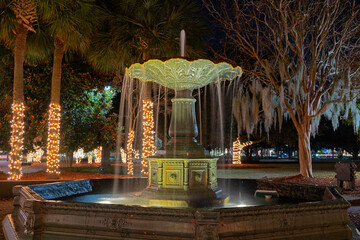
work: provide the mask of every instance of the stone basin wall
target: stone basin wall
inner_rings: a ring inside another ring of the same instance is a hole
[[[351,239],[351,232],[348,226],[349,220],[347,210],[350,205],[333,189],[325,187],[258,181],[258,189],[276,189],[280,196],[294,195],[312,198],[307,202],[269,206],[227,208],[205,209],[195,209],[189,208],[183,209],[146,207],[108,204],[86,203],[76,203],[57,200],[46,200],[36,192],[37,187],[14,187],[14,212],[3,220],[3,228],[7,239],[44,239],[59,240],[67,239],[71,240],[80,239],[195,239],[298,239],[316,240],[321,239],[332,240]],[[100,191],[104,188],[109,188],[109,184],[105,185],[106,181],[90,180],[92,191]],[[130,180],[124,185],[131,189],[130,184],[132,180],[135,188],[139,188],[142,184],[146,185],[146,181],[139,179]],[[87,186],[86,182],[77,181],[80,186]],[[235,185],[237,180],[233,180],[231,184]],[[72,190],[76,183],[72,182]]]

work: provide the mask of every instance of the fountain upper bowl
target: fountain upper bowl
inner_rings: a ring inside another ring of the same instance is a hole
[[[157,59],[153,59],[141,64],[139,63],[135,63],[126,69],[126,74],[133,78],[137,78],[144,82],[155,82],[161,85],[178,91],[183,90],[192,90],[203,87],[209,84],[209,83],[224,80],[233,80],[233,79],[241,76],[243,72],[240,67],[234,67],[226,62],[217,63],[204,59],[199,59],[192,61],[182,58],[174,58],[164,61]]]

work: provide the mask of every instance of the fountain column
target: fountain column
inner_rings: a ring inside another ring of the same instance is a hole
[[[192,90],[182,90],[176,92],[175,98],[172,99],[172,115],[170,124],[169,129],[169,135],[171,139],[165,147],[166,151],[166,157],[198,158],[202,158],[207,156],[205,149],[201,145],[197,143],[196,137],[198,136],[198,129],[196,119],[195,108],[195,104],[196,100],[192,95]]]
[[[175,98],[172,99],[172,115],[169,130],[169,134],[171,139],[165,147],[165,154],[158,154],[148,157],[149,165],[149,183],[147,189],[143,191],[141,196],[148,200],[152,204],[158,204],[162,206],[173,206],[184,207],[209,205],[207,206],[223,205],[227,198],[217,186],[216,169],[216,164],[217,158],[212,158],[207,155],[205,149],[196,140],[198,133],[195,111],[195,103],[196,101],[192,95],[192,90],[177,90]]]

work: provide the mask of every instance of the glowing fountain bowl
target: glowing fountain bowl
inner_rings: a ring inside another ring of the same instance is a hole
[[[231,80],[242,75],[243,71],[240,67],[233,67],[229,64],[224,62],[216,64],[209,60],[201,59],[191,61],[181,58],[173,58],[166,61],[156,60],[158,59],[150,60],[142,64],[138,63],[132,65],[127,69],[127,73],[133,78],[138,78],[145,82],[150,81],[175,90],[177,91],[186,90],[192,90],[203,87],[213,82],[224,80]]]

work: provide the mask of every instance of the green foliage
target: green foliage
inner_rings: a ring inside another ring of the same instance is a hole
[[[12,115],[11,109],[12,97],[11,98],[12,90],[12,77],[13,69],[12,67],[13,59],[10,52],[0,43],[0,86],[1,84],[0,93],[0,117],[1,115],[0,122],[0,150],[10,151],[9,139],[10,141],[10,129],[11,125],[10,123]]]
[[[92,89],[76,94],[69,95],[63,103],[64,107],[62,120],[63,126],[62,137],[65,143],[64,148],[65,151],[74,151],[80,148],[84,148],[85,151],[89,151],[101,145],[111,146],[116,138],[117,116],[116,114],[110,112],[112,108],[112,99],[116,93],[116,91],[110,88],[106,88],[101,91],[97,89]]]
[[[116,132],[116,116],[108,114],[112,107],[111,100],[116,91],[104,89],[104,85],[110,81],[110,76],[99,76],[93,73],[89,73],[87,66],[77,63],[70,65],[65,65],[62,74],[61,104],[62,108],[61,147],[63,151],[74,150],[91,142],[92,146],[113,140],[113,136],[109,133]],[[46,144],[47,130],[48,107],[50,102],[51,75],[52,71],[51,63],[45,62],[34,67],[30,66],[25,67],[24,79],[25,83],[25,104],[26,108],[25,119],[25,150],[32,150],[34,144],[41,145],[44,149]],[[3,108],[10,112],[9,106],[6,106],[2,103],[0,107],[0,112]],[[10,132],[10,126],[6,125],[8,130],[3,132]]]
[[[55,36],[59,37],[64,41],[65,51],[82,52],[89,46],[89,38],[92,33],[92,30],[95,26],[94,15],[96,15],[95,0],[80,1],[66,0],[48,0],[44,1],[40,1],[36,1],[38,8],[39,19],[40,19],[44,27],[43,28],[49,36],[55,37]]]
[[[180,52],[179,47],[179,37],[181,29],[185,29],[187,36],[186,56],[198,57],[202,54],[200,49],[205,38],[206,26],[202,20],[200,11],[195,1],[189,0],[182,1],[162,0],[131,0],[119,1],[115,0],[105,1],[97,1],[104,13],[96,16],[101,23],[92,40],[87,56],[91,64],[97,69],[104,71],[124,70],[124,68],[129,66],[133,63],[154,58],[159,58],[179,56]]]
[[[18,21],[13,11],[10,7],[10,5],[12,1],[8,0],[0,0],[0,42],[4,43],[8,46],[13,46],[15,42],[15,36],[14,31],[16,27]]]

